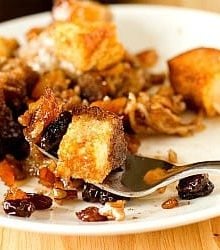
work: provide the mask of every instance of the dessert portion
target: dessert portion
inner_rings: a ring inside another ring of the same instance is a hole
[[[199,48],[184,53],[168,61],[170,83],[164,73],[152,74],[152,67],[156,65],[159,57],[153,48],[131,55],[118,40],[116,28],[109,9],[105,6],[89,1],[65,0],[56,0],[52,12],[52,22],[44,27],[34,27],[26,33],[26,44],[19,45],[16,39],[0,38],[0,177],[10,188],[3,202],[3,209],[7,214],[28,217],[36,210],[49,208],[52,204],[52,199],[41,194],[30,194],[16,188],[16,181],[21,180],[28,176],[38,177],[40,183],[50,189],[55,202],[60,204],[66,200],[78,199],[78,191],[82,192],[82,199],[87,202],[100,203],[105,207],[99,209],[93,206],[76,213],[77,217],[84,221],[122,220],[125,218],[124,207],[126,198],[99,189],[94,184],[103,182],[110,172],[124,166],[127,153],[137,153],[140,142],[137,136],[162,134],[185,136],[203,129],[201,111],[205,111],[204,115],[211,116],[219,114],[219,49]],[[190,199],[210,194],[214,187],[206,175],[196,175],[180,181],[177,188],[180,199]],[[48,158],[40,151],[39,147],[57,158],[57,162]],[[176,200],[170,200],[164,205],[168,208],[177,206]],[[185,115],[189,110],[194,112],[194,119],[185,120]],[[169,161],[175,161],[177,155],[173,154]]]

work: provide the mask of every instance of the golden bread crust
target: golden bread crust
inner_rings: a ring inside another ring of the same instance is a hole
[[[200,109],[204,110],[209,117],[215,115],[220,112],[216,107],[220,104],[215,102],[220,98],[220,50],[211,48],[198,48],[186,52],[168,61],[169,71],[170,80],[171,84],[177,93],[183,95],[184,98],[189,101],[195,106]]]
[[[73,120],[62,140],[58,152],[58,157],[59,159],[56,171],[57,175],[63,178],[68,178],[72,177],[77,178],[81,178],[88,182],[95,183],[101,183],[110,172],[111,170],[121,166],[124,164],[126,158],[127,148],[121,119],[116,115],[107,111],[102,110],[97,107],[78,106],[73,109]]]
[[[54,44],[54,52],[57,58],[61,61],[66,61],[74,65],[75,69],[81,71],[87,71],[93,69],[101,70],[106,68],[118,62],[123,58],[124,54],[124,49],[122,45],[118,42],[116,34],[115,25],[108,23],[102,23],[77,25],[77,24],[65,22],[56,23],[49,27],[48,32],[49,37],[53,40]]]

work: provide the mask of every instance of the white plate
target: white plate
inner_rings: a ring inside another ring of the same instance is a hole
[[[155,194],[142,199],[133,200],[127,203],[126,214],[126,220],[122,222],[114,222],[114,221],[94,223],[87,223],[79,221],[75,216],[75,212],[92,204],[78,201],[66,204],[61,207],[55,205],[51,211],[36,211],[31,217],[26,219],[13,217],[8,217],[0,208],[0,226],[10,227],[23,230],[50,233],[77,235],[99,235],[122,234],[132,233],[165,229],[196,222],[220,215],[220,177],[211,176],[211,180],[214,182],[215,186],[214,192],[209,196],[192,200],[190,204],[170,210],[164,210],[160,207],[162,202],[171,196],[176,195],[175,185],[169,187],[167,191],[163,195]],[[158,67],[166,70],[166,59],[187,49],[199,46],[207,46],[220,47],[220,35],[219,31],[220,23],[220,16],[216,14],[212,14],[199,11],[166,7],[133,5],[129,6],[124,6],[119,5],[112,7],[119,30],[120,37],[123,42],[130,51],[136,51],[146,48],[155,48],[161,56],[161,63]],[[183,138],[167,136],[161,137],[150,137],[143,141],[140,152],[148,155],[165,154],[171,148],[177,152],[181,159],[187,162],[206,160],[216,160],[220,159],[220,119],[214,119],[207,122],[207,129],[199,133],[192,137]],[[39,26],[48,23],[51,18],[48,13],[18,19],[0,24],[0,35],[15,36],[22,39],[22,36],[26,30],[34,26]],[[38,186],[35,179],[24,185],[24,190],[29,191],[35,191]],[[0,197],[3,198],[3,194],[6,190],[5,186],[1,184],[0,189]]]

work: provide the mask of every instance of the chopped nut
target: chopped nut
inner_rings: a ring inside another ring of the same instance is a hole
[[[107,216],[108,219],[112,219],[114,220],[121,221],[125,219],[125,213],[124,209],[125,201],[123,200],[117,200],[119,201],[111,202],[106,202],[104,206],[105,207],[103,207],[99,209],[99,213],[104,216]]]
[[[106,216],[104,216],[99,213],[99,209],[96,207],[87,207],[87,208],[78,212],[76,212],[76,216],[81,220],[87,222],[91,222],[106,221],[108,220]]]
[[[175,198],[171,198],[162,203],[162,205],[161,205],[163,209],[171,209],[178,206],[179,204],[178,200]]]

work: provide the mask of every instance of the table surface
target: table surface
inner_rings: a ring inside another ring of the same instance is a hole
[[[178,250],[182,249],[187,250],[216,250],[220,248],[220,217],[195,224],[157,232],[137,234],[130,235],[97,237],[81,237],[50,235],[18,231],[4,228],[0,228],[0,249],[3,250],[45,250],[53,250],[57,249],[61,250],[74,249],[82,249],[115,250],[124,249],[128,250],[137,249],[152,250],[156,249],[161,250],[170,250],[174,249]],[[214,0],[209,1],[203,0],[137,0],[141,2],[145,2],[163,4],[170,4],[174,5],[205,9],[220,12],[220,0]]]

